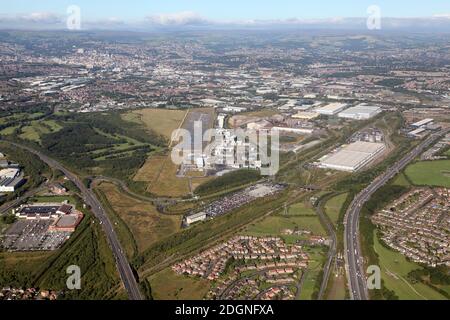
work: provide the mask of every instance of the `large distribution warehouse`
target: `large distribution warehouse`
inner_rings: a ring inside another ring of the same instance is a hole
[[[355,120],[365,120],[370,119],[374,117],[382,112],[382,110],[380,107],[363,105],[357,105],[359,106],[352,107],[342,112],[337,115],[341,118],[343,118]]]
[[[343,103],[332,103],[325,106],[321,107],[320,107],[314,110],[316,112],[322,115],[326,115],[331,116],[335,115],[344,110],[348,105]]]
[[[319,167],[329,169],[351,172],[357,171],[371,162],[385,150],[385,145],[382,143],[373,143],[359,141],[343,147],[336,152],[322,158],[319,163]]]

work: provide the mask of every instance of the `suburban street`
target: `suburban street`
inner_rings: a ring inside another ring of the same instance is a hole
[[[406,156],[399,161],[380,176],[375,179],[371,184],[357,195],[351,204],[344,219],[345,229],[344,241],[345,251],[346,269],[350,294],[353,300],[368,300],[369,296],[366,277],[364,267],[364,259],[361,251],[359,229],[360,214],[363,206],[371,197],[374,193],[387,183],[408,165],[412,161],[429,147],[440,137],[446,134],[449,130],[443,130],[430,136],[419,145]]]
[[[51,168],[60,170],[71,181],[78,187],[85,203],[90,206],[92,212],[101,224],[106,234],[110,246],[115,259],[117,268],[124,285],[124,286],[128,293],[129,299],[134,300],[142,300],[143,298],[139,289],[139,286],[135,278],[132,270],[127,259],[112,225],[105,211],[102,207],[100,202],[95,196],[92,190],[88,189],[76,175],[71,172],[58,162],[42,153],[29,147],[18,144],[17,143],[9,142],[11,144],[17,147],[25,150],[37,156]]]

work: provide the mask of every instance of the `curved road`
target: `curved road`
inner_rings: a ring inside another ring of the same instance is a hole
[[[351,297],[354,300],[369,300],[369,295],[367,285],[367,280],[363,269],[364,263],[360,244],[359,231],[359,223],[361,210],[363,206],[371,197],[379,189],[386,184],[418,156],[434,143],[438,139],[450,130],[446,129],[434,134],[429,137],[398,162],[377,178],[366,188],[355,197],[348,210],[344,221],[345,227],[344,241],[347,278]]]
[[[320,201],[315,207],[316,211],[318,214],[322,224],[326,226],[327,231],[328,235],[331,239],[331,243],[327,258],[323,271],[323,277],[318,297],[318,300],[323,300],[326,289],[328,285],[329,280],[332,267],[332,263],[336,256],[337,250],[337,237],[336,232],[334,227],[327,217],[323,209],[326,202],[330,198],[326,198]]]
[[[100,222],[107,236],[108,241],[115,259],[117,268],[124,285],[128,293],[129,299],[134,300],[141,300],[143,299],[137,282],[119,241],[115,232],[113,226],[101,204],[92,191],[86,187],[78,177],[55,160],[38,151],[26,146],[11,142],[8,143],[25,150],[37,156],[50,167],[59,170],[64,173],[64,175],[78,187],[81,192],[84,202],[91,207],[91,211]]]

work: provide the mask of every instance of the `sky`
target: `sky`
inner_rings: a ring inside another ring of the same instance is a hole
[[[362,17],[367,17],[367,10],[370,5],[377,5],[381,10],[381,16],[395,18],[410,18],[450,19],[450,0],[444,0],[1,0],[5,2],[0,7],[0,27],[5,27],[8,23],[12,26],[21,25],[30,25],[58,24],[67,14],[67,8],[71,5],[77,5],[81,10],[82,17],[85,21],[96,22],[107,21],[116,23],[135,24],[145,22],[155,25],[217,24],[245,23],[249,21],[267,21],[267,23],[277,21],[288,21],[293,19],[308,20]]]

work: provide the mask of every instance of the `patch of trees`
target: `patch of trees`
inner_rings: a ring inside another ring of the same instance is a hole
[[[80,267],[81,271],[81,290],[66,291],[62,299],[76,300],[99,299],[106,299],[110,291],[119,283],[119,279],[116,273],[115,268],[114,260],[98,223],[91,225],[92,219],[88,214],[85,218],[77,231],[59,253],[51,259],[38,270],[42,272],[37,275],[35,282],[39,287],[51,288],[59,290],[66,290],[66,283],[67,277],[66,268],[70,265],[76,265]]]
[[[448,267],[440,266],[436,268],[429,267],[425,267],[425,268],[412,271],[409,275],[410,277],[420,281],[425,278],[429,279],[431,284],[436,285],[450,285],[450,272]]]
[[[112,157],[102,161],[98,161],[98,165],[104,170],[104,174],[114,178],[125,180],[135,174],[136,170],[143,166],[148,156],[149,149],[141,149],[129,155],[124,157],[116,158]]]
[[[13,127],[15,126],[24,124],[31,121],[36,121],[48,117],[52,112],[52,108],[46,105],[37,105],[33,106],[19,106],[13,110],[0,110],[0,118],[8,117],[12,117],[11,119],[0,125],[0,131],[9,127]],[[13,117],[15,114],[19,114],[20,113],[26,113],[30,115],[30,117],[26,119],[22,117],[16,116],[18,117]],[[42,113],[42,115],[31,117],[34,113]]]
[[[5,224],[12,224],[17,221],[17,217],[14,215],[4,215],[0,217],[1,221]]]
[[[377,254],[374,250],[374,234],[376,231],[376,227],[371,221],[370,216],[372,215],[382,208],[408,191],[408,187],[393,185],[386,185],[378,190],[365,205],[362,210],[362,216],[360,222],[360,233],[365,236],[361,236],[361,244],[364,253],[368,260],[368,264],[373,265],[379,265],[379,258]],[[384,299],[387,300],[398,300],[398,296],[392,291],[387,289],[382,282],[382,289],[371,292],[373,299],[380,300]]]
[[[6,154],[9,160],[14,162],[19,163],[24,172],[26,176],[26,183],[15,192],[7,195],[2,201],[6,202],[18,197],[22,195],[28,190],[35,188],[41,184],[46,178],[42,175],[50,172],[49,167],[44,163],[36,156],[22,149],[17,148],[3,142],[0,142],[0,147],[2,152]]]
[[[255,182],[261,179],[261,175],[259,171],[255,170],[247,169],[243,169],[228,173],[214,180],[205,183],[201,185],[196,189],[195,193],[199,195],[211,194],[251,183],[251,182]]]
[[[157,134],[148,130],[141,125],[131,122],[123,120],[120,112],[111,112],[113,113],[99,114],[95,114],[95,117],[91,114],[71,114],[59,117],[62,121],[69,122],[74,122],[86,124],[94,128],[96,128],[110,135],[120,135],[129,137],[141,142],[151,144],[157,146],[165,146],[165,139]]]
[[[66,189],[70,191],[71,192],[78,193],[82,192],[80,190],[72,181],[68,180],[64,182],[63,185]]]
[[[117,141],[113,139],[100,134],[89,125],[84,123],[77,123],[73,124],[69,124],[59,131],[45,135],[42,140],[42,145],[44,149],[48,151],[53,155],[67,163],[77,168],[82,168],[94,166],[96,162],[87,154],[90,152],[102,148],[106,148],[113,147]]]
[[[406,82],[402,79],[395,78],[392,78],[388,79],[384,79],[380,81],[376,82],[376,86],[377,85],[388,87],[395,87],[403,84]]]
[[[408,275],[409,280],[414,283],[421,282],[428,286],[437,291],[448,299],[450,299],[450,294],[446,291],[440,287],[443,286],[450,285],[450,272],[448,267],[440,266],[436,268],[429,267],[425,267],[422,269],[411,271]]]

